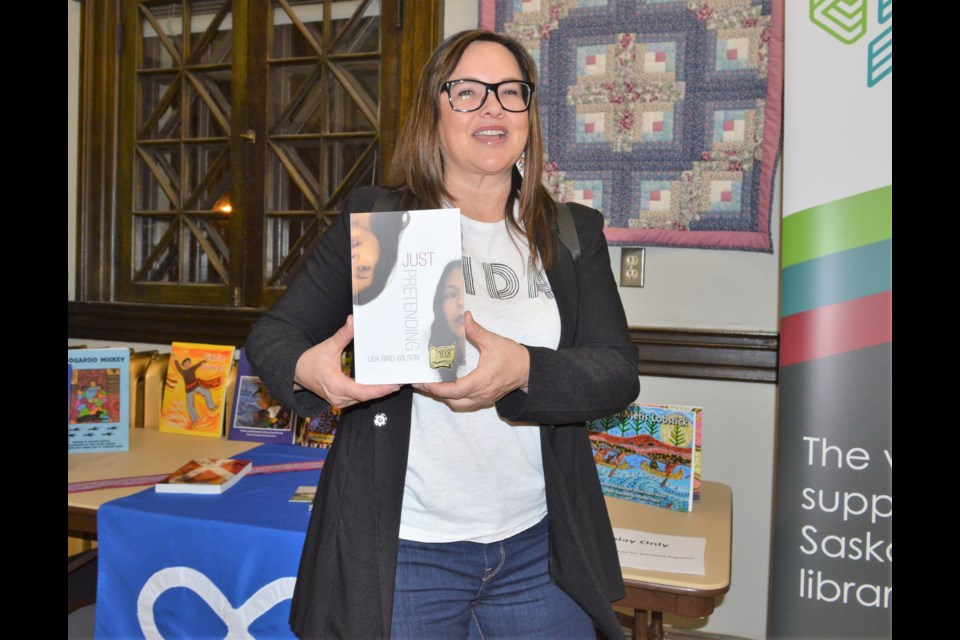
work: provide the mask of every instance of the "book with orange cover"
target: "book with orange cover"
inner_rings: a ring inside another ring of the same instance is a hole
[[[252,462],[247,460],[231,459],[194,459],[184,465],[155,485],[155,491],[161,493],[219,494],[224,492],[235,484],[253,468]]]
[[[164,387],[159,426],[159,431],[211,437],[222,437],[224,433],[226,393],[234,361],[235,346],[173,342],[171,348]]]

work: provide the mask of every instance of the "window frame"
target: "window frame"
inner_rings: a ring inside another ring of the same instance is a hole
[[[268,295],[263,305],[245,303],[245,299],[260,301],[260,293],[250,296],[251,287],[262,286],[262,275],[245,268],[240,286],[248,291],[233,295],[233,306],[117,301],[116,272],[120,264],[118,237],[122,212],[117,196],[120,176],[120,155],[123,142],[120,135],[121,97],[120,83],[120,73],[125,55],[136,55],[128,34],[123,33],[124,13],[137,8],[131,0],[107,0],[81,3],[80,93],[78,123],[76,300],[68,300],[68,338],[164,344],[176,341],[216,342],[242,346],[251,326],[272,301]],[[394,121],[397,126],[381,128],[380,147],[392,150],[400,123],[405,115],[417,74],[443,33],[441,0],[417,1],[416,11],[404,11],[403,0],[381,0],[382,20],[397,28],[384,30],[385,42],[381,50],[399,51],[397,56],[383,56],[381,78],[399,78],[398,101],[381,104],[381,121]],[[238,21],[246,21],[256,0],[233,0]],[[250,174],[250,148],[241,149],[244,165],[235,175]],[[251,43],[247,56],[265,55],[265,43]],[[252,100],[243,105],[234,104],[235,110],[264,107]],[[244,242],[261,242],[263,237],[249,233]],[[387,153],[381,153],[381,176],[389,159]],[[235,130],[231,145],[243,144]],[[234,116],[234,122],[243,121],[248,114],[242,113]]]

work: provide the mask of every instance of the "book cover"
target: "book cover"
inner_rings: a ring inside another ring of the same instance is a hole
[[[220,438],[223,434],[227,383],[233,362],[235,346],[173,342],[165,379],[159,426],[159,431]]]
[[[130,350],[126,348],[92,348],[88,349],[68,349],[68,369],[70,377],[70,405],[68,415],[68,453],[85,453],[129,450],[130,408]]]
[[[301,446],[317,448],[330,448],[334,439],[339,421],[339,411],[330,408],[314,416],[297,416],[295,435],[294,443]]]
[[[351,213],[351,256],[354,327],[354,375],[359,383],[406,384],[454,379],[464,353],[462,310],[457,311],[457,302],[463,298],[463,282],[459,208],[427,210]]]
[[[218,494],[225,492],[252,470],[253,466],[251,461],[236,459],[194,459],[185,464],[155,485],[155,491],[161,493]]]
[[[604,495],[680,511],[692,511],[700,472],[698,464],[702,408],[689,406],[635,403],[615,415],[587,423],[596,465]]]
[[[307,503],[312,504],[315,498],[316,490],[317,489],[316,485],[301,485],[296,490],[292,497],[290,498],[289,502],[298,503]]]
[[[227,439],[244,441],[267,442],[279,444],[293,444],[295,416],[290,408],[283,405],[274,399],[267,388],[255,373],[245,354],[245,350],[241,348],[237,359],[235,389],[232,405],[233,413]]]
[[[694,476],[693,499],[695,503],[700,500],[701,479],[702,451],[701,443],[702,435],[702,407],[671,405],[649,405],[649,406],[694,413],[695,427],[694,447],[695,451],[694,462]]]

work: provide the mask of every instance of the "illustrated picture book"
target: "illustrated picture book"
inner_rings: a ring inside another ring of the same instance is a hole
[[[357,382],[368,384],[398,384],[432,382],[456,378],[456,366],[463,360],[464,340],[462,317],[463,276],[459,209],[445,209],[351,213],[351,260],[354,326],[354,371]]]
[[[159,425],[159,431],[220,438],[223,434],[227,383],[233,364],[235,346],[173,342],[171,348],[164,386]]]
[[[700,437],[702,429],[702,408],[689,406],[635,403],[615,415],[586,423],[601,486],[605,495],[679,511],[691,511],[698,494],[699,478]]]
[[[130,409],[131,398],[130,381],[130,350],[126,348],[90,348],[86,349],[68,349],[68,367],[70,394],[70,401],[68,413],[68,453],[87,453],[111,451],[127,451],[129,447]]]
[[[316,448],[330,448],[334,439],[339,421],[339,412],[335,409],[329,408],[313,416],[297,416],[297,422],[295,432],[295,444],[302,446]]]
[[[236,459],[196,459],[188,462],[155,485],[155,491],[159,493],[219,494],[226,491],[252,470],[253,466],[251,461]]]
[[[241,348],[238,353],[236,378],[232,405],[233,413],[227,436],[231,440],[266,442],[278,444],[293,444],[296,417],[290,407],[285,406],[273,398],[266,386],[256,374],[246,357],[245,350]]]

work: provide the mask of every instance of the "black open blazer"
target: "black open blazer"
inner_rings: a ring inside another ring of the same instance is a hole
[[[559,241],[555,241],[555,260],[546,272],[562,318],[559,349],[531,347],[528,392],[513,391],[495,404],[500,415],[512,421],[540,422],[550,537],[550,572],[555,582],[591,616],[604,637],[622,639],[622,631],[610,603],[625,593],[616,548],[584,422],[616,413],[635,400],[639,391],[637,350],[630,342],[625,315],[610,265],[600,212],[570,203],[582,253],[576,262]],[[408,385],[393,395],[345,409],[320,479],[300,564],[289,622],[299,637],[385,638],[390,636],[399,526],[409,441],[412,389]],[[245,346],[252,365],[275,397],[305,416],[327,407],[325,400],[306,390],[293,391],[295,364],[303,352],[336,332],[351,312],[349,212],[370,211],[380,189],[366,186],[349,195],[345,210],[322,237],[317,248],[276,305],[255,324]],[[384,426],[374,426],[374,416],[386,418]]]

